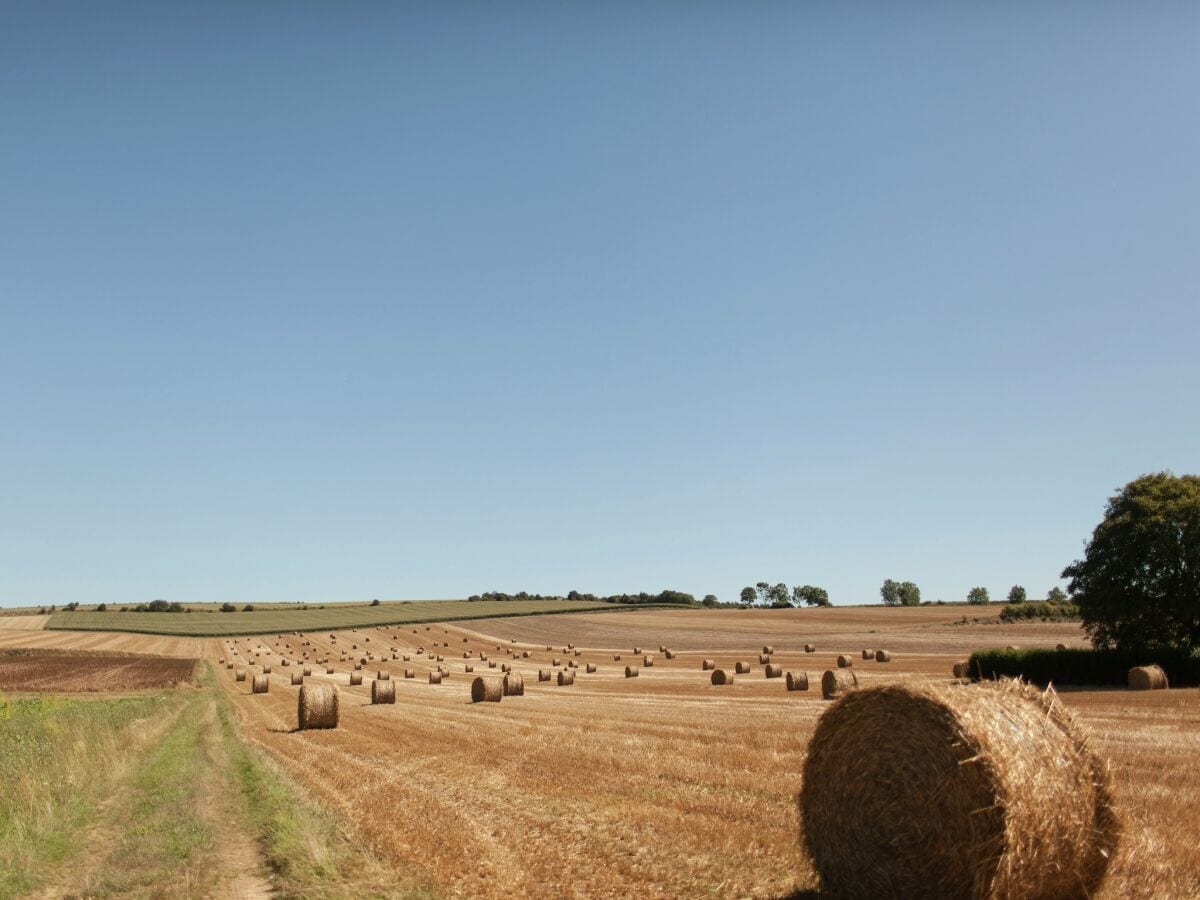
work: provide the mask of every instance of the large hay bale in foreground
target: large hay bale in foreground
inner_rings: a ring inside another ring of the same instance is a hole
[[[809,688],[809,679],[806,672],[795,673],[789,672],[786,675],[786,687],[788,691],[807,691]]]
[[[799,801],[803,839],[820,878],[822,894],[843,897],[1082,898],[1095,895],[1119,840],[1106,766],[1089,748],[1086,738],[1050,690],[1044,694],[1018,682],[1000,682],[968,688],[888,685],[848,692],[822,715],[809,746]]]
[[[478,676],[472,681],[471,692],[472,703],[484,702],[501,702],[504,693],[503,684],[501,678]]]
[[[371,704],[395,704],[395,682],[390,680],[381,680],[377,679],[372,682],[371,689]]]
[[[722,669],[715,669],[712,674],[711,679],[711,684],[716,685],[723,685],[732,684],[734,680],[734,675]]]
[[[523,676],[519,673],[509,671],[503,678],[503,692],[505,696],[523,696],[524,692],[524,687]]]
[[[328,684],[305,684],[300,688],[298,700],[298,726],[300,730],[336,728],[339,720],[340,700],[340,692],[336,686]]]
[[[251,684],[251,692],[254,694],[260,694],[267,693],[269,689],[270,680],[268,675],[262,674],[255,674]]]
[[[751,669],[750,664],[743,661],[739,661],[735,663],[735,672],[738,674],[749,674]]]
[[[1128,673],[1128,687],[1133,690],[1150,690],[1167,689],[1169,686],[1167,677],[1163,669],[1158,664],[1131,668]]]
[[[834,699],[850,689],[857,687],[858,683],[857,677],[853,671],[841,669],[826,670],[822,677],[822,694],[824,699]]]
[[[558,686],[573,685],[575,678],[575,671],[571,669],[566,669],[558,671],[557,680]]]

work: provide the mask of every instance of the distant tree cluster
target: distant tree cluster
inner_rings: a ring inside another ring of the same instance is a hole
[[[648,604],[664,604],[695,605],[696,601],[693,595],[683,592],[668,589],[655,594],[644,592],[636,594],[628,594],[601,596],[572,590],[566,596],[533,594],[523,591],[515,594],[493,591],[472,595],[467,598],[468,602],[489,601],[578,601],[629,605]]]
[[[823,588],[811,585],[797,586],[790,588],[785,583],[770,584],[762,580],[755,587],[748,586],[742,589],[739,596],[742,605],[749,606],[755,605],[771,608],[790,608],[803,604],[811,606],[831,606],[828,592]]]
[[[911,581],[898,582],[892,579],[886,579],[883,583],[880,590],[881,598],[886,605],[919,606],[921,601],[921,593],[919,587]]]
[[[966,598],[967,603],[974,605],[987,605],[990,601],[990,595],[987,587],[977,586],[970,589]]]

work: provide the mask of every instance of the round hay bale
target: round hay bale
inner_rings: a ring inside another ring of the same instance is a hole
[[[335,671],[333,667],[331,666],[327,666],[326,669],[326,675],[333,675]]]
[[[621,655],[619,654],[614,654],[613,659],[615,661],[620,661],[621,659]]]
[[[1128,687],[1133,690],[1151,690],[1168,689],[1169,685],[1167,677],[1163,669],[1156,664],[1131,668],[1128,673]]]
[[[891,656],[889,651],[881,649],[876,651],[874,657],[876,662],[881,662],[885,663],[891,661]]]
[[[299,691],[298,702],[298,726],[300,730],[336,728],[339,720],[340,704],[340,692],[336,686],[328,684],[304,684]]]
[[[386,671],[382,670],[378,670],[376,675],[377,680],[390,680],[390,673]]]
[[[410,657],[411,658],[409,654],[403,654],[401,660],[402,661],[406,662],[410,661]]]
[[[568,650],[572,650],[575,649],[575,645],[572,643],[568,643],[567,648]]]
[[[631,666],[626,665],[625,670],[625,677],[628,678],[639,677],[639,670]]]
[[[732,684],[734,680],[734,675],[722,669],[715,669],[712,674],[711,679],[711,684],[716,685],[723,685]]]
[[[375,679],[371,685],[371,704],[395,704],[395,683],[389,679],[385,680]]]
[[[571,669],[567,669],[558,671],[557,680],[558,686],[570,685],[574,684],[575,676],[575,671]]]
[[[702,659],[702,671],[707,671],[715,669],[715,664],[714,660],[710,659]]]
[[[786,675],[786,689],[789,691],[809,691],[809,679],[806,672],[795,673],[789,672]]]
[[[496,668],[497,664],[496,661],[488,661],[488,667],[491,668]]]
[[[596,664],[588,663],[585,671],[589,674],[597,672],[597,668]]]
[[[263,668],[263,674],[272,674],[272,666],[266,664]]]
[[[282,659],[280,664],[282,667],[286,667],[290,666],[290,662],[289,659],[285,658],[283,659]]]
[[[415,678],[415,670],[410,668],[404,670],[404,678],[409,679]]]
[[[862,660],[870,660],[874,658],[875,652],[873,649],[862,649]]]
[[[970,678],[970,661],[968,660],[953,663],[953,676],[958,679],[966,679]]]
[[[740,674],[747,674],[750,672],[751,668],[749,663],[742,661],[735,662],[735,673]]]
[[[842,669],[826,670],[822,677],[822,697],[827,700],[836,698],[849,690],[857,687],[858,683],[857,677],[854,672]]]
[[[244,682],[246,679],[246,670],[238,670],[235,674],[235,680],[238,682]]]
[[[234,668],[234,663],[230,662],[226,664],[226,669],[229,670],[233,670]]]
[[[551,645],[546,645],[545,650],[548,652],[552,652],[553,649]]]
[[[770,655],[774,653],[774,647],[769,645],[764,645],[761,652],[765,655]]]
[[[853,659],[847,655],[839,655],[837,658],[837,664],[839,668],[848,668],[853,666]]]
[[[1010,652],[1019,651],[1019,647],[1015,645],[1008,645],[1005,649]]]
[[[307,666],[302,669],[303,676],[312,676],[312,668]]]
[[[567,664],[568,668],[574,669],[578,667],[578,664],[573,660],[569,660]]]
[[[468,673],[473,673],[474,669],[473,665],[468,664],[464,666],[464,672],[470,674]]]
[[[300,672],[291,672],[291,685],[295,686],[303,684],[304,680],[304,675]]]
[[[538,682],[547,682],[551,680],[552,674],[550,670],[546,669],[538,669]]]
[[[471,698],[473,703],[486,702],[500,703],[504,694],[502,678],[479,676],[472,680],[471,691]]]
[[[805,644],[804,652],[809,653],[815,653],[816,649],[815,645],[810,643],[811,644]]]
[[[671,649],[667,649],[663,651],[663,652],[666,659],[671,660],[675,658],[675,654]]]
[[[503,692],[505,696],[523,696],[524,692],[524,687],[523,676],[519,673],[509,671],[503,678]]]
[[[503,673],[509,673],[511,670],[511,666],[506,663],[501,664],[500,668]]]
[[[665,653],[666,649],[667,649],[665,645],[660,644],[659,647],[659,652],[661,653]]]
[[[480,652],[479,657],[480,661],[488,661],[488,655],[484,653]]]
[[[257,674],[252,677],[251,692],[257,694],[267,693],[269,689],[270,680],[268,676],[264,674]]]
[[[775,664],[767,664],[765,667],[765,678],[779,678],[783,676],[783,671],[781,665]]]
[[[887,685],[849,692],[822,715],[809,745],[799,803],[803,838],[820,878],[822,893],[843,897],[1083,898],[1095,895],[1119,840],[1106,764],[1089,749],[1087,739],[1051,691],[1043,693],[1013,680],[971,688]]]
[[[525,658],[529,658],[530,656],[530,651],[527,650],[522,653],[522,657]]]
[[[352,686],[357,686],[362,684],[363,677],[361,671],[355,671],[350,673],[349,680],[349,684]]]
[[[760,654],[758,661],[760,665],[765,665],[771,663],[771,656],[768,654]]]
[[[1055,647],[1056,651],[1064,651],[1067,649],[1066,645],[1062,643],[1058,643]]]
[[[561,665],[561,658],[557,657],[552,657],[552,666],[557,667]]]
[[[468,639],[467,637],[463,637],[462,640],[463,643],[468,643]]]
[[[442,678],[442,673],[439,671],[431,671],[428,676],[428,683],[432,685],[441,684]]]
[[[654,664],[654,658],[648,654],[643,657],[643,667],[652,667]]]
[[[635,655],[641,654],[641,648],[640,648],[636,646],[632,648]]]

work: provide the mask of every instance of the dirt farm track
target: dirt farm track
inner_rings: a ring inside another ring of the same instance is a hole
[[[235,704],[243,735],[345,821],[351,833],[396,870],[446,896],[612,897],[782,897],[818,887],[798,839],[797,793],[809,738],[825,705],[819,689],[787,693],[781,679],[766,679],[758,657],[765,644],[773,647],[772,661],[817,681],[840,652],[855,655],[854,670],[864,684],[911,679],[949,680],[952,663],[978,647],[1078,644],[1083,638],[1075,624],[962,624],[963,607],[770,611],[657,611],[562,615],[228,639],[200,639],[9,629],[0,618],[0,648],[118,651],[208,659]],[[1200,855],[1193,852],[1200,793],[1200,690],[1161,692],[1069,691],[1061,698],[1091,733],[1094,744],[1111,762],[1125,833],[1101,897],[1200,897]],[[289,676],[308,664],[312,681],[337,683],[341,691],[341,725],[334,731],[295,731],[297,690]],[[472,705],[466,668],[497,675],[503,662],[524,676],[525,695]],[[713,687],[700,662],[710,658],[722,669],[744,660],[752,669],[729,686]],[[370,706],[371,681],[381,669],[396,683],[396,705]],[[578,666],[574,685],[538,681],[539,669],[561,670],[570,659]],[[235,672],[259,673],[271,664],[269,694],[254,694]],[[891,663],[860,660],[865,647],[891,650]],[[362,686],[349,685],[353,665],[361,659]],[[427,677],[441,665],[450,673],[438,686]],[[625,678],[626,665],[638,668],[638,678]]]

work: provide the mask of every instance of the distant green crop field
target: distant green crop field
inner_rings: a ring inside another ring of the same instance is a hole
[[[102,612],[87,611],[57,612],[51,616],[47,628],[66,630],[120,631],[152,634],[203,637],[337,629],[485,618],[534,615],[607,609],[632,609],[645,607],[581,601],[486,601],[446,600],[431,601],[384,602],[377,606],[366,604],[328,604],[323,608],[312,606],[305,610],[285,603],[276,608],[259,604],[254,611],[225,613],[210,611],[140,613],[112,611]]]

